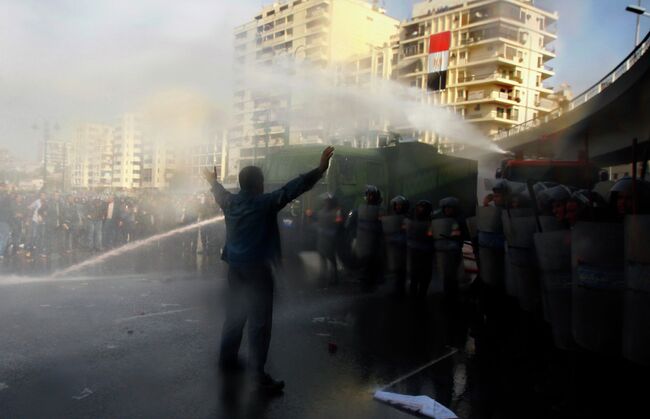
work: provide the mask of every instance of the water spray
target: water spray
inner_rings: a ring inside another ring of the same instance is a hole
[[[178,228],[143,239],[132,242],[92,258],[59,271],[53,273],[50,278],[59,278],[92,266],[100,264],[108,260],[121,255],[127,252],[143,247],[145,247],[160,240],[165,239],[183,233],[191,231],[204,226],[224,220],[224,216],[216,216],[202,221]]]

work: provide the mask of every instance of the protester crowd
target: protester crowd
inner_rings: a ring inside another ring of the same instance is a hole
[[[216,216],[218,211],[211,197],[202,194],[194,195],[172,195],[159,192],[125,196],[116,194],[40,192],[17,191],[0,193],[0,258],[21,254],[29,258],[38,257],[45,258],[74,252],[99,253],[138,240]],[[218,239],[214,224],[200,229],[181,235],[180,245],[183,253],[217,253],[222,245]]]

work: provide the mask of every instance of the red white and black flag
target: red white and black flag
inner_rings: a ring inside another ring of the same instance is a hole
[[[451,32],[447,31],[436,34],[430,36],[429,45],[428,68],[428,78],[427,83],[428,89],[433,91],[442,90],[446,88],[447,71],[449,63],[449,51],[451,40]]]

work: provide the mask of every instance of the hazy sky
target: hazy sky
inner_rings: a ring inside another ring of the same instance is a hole
[[[263,2],[257,0],[0,0],[0,147],[8,147],[17,154],[33,157],[40,135],[31,126],[45,119],[58,122],[61,127],[61,136],[66,136],[75,121],[91,120],[110,122],[111,118],[122,112],[156,103],[174,110],[190,109],[208,101],[218,108],[225,107],[230,95],[230,59],[233,27],[251,18]],[[557,47],[558,58],[550,63],[558,73],[549,83],[553,87],[566,80],[577,94],[609,72],[633,48],[635,17],[624,9],[627,4],[637,0],[540,0],[536,3],[560,13]],[[385,0],[388,12],[402,20],[410,15],[412,0]],[[643,18],[642,37],[649,30],[650,19]]]

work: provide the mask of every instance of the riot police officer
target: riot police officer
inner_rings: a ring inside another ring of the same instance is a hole
[[[380,205],[382,201],[381,191],[375,186],[367,185],[364,195],[364,202],[354,211],[350,215],[347,227],[356,231],[356,240],[355,251],[358,263],[360,268],[362,285],[365,290],[369,290],[373,289],[377,282],[381,273],[381,257],[382,245],[381,240],[382,236],[381,211]]]
[[[432,227],[438,272],[443,282],[446,295],[454,299],[458,296],[458,271],[463,259],[462,254],[462,249],[464,240],[469,239],[469,233],[467,229],[465,221],[461,213],[459,200],[454,197],[447,197],[439,201],[439,208],[436,212],[432,223]]]
[[[390,203],[391,214],[381,218],[384,237],[386,245],[387,267],[387,272],[395,281],[395,291],[396,295],[403,295],[405,291],[406,273],[406,241],[405,223],[410,205],[406,197],[400,195],[393,198]]]
[[[645,214],[650,212],[650,187],[647,181],[637,180],[635,185],[633,178],[626,176],[617,181],[611,189],[610,194],[610,205],[618,218],[623,218],[625,215],[637,213]]]
[[[317,214],[317,248],[321,261],[321,283],[333,285],[338,283],[338,268],[336,254],[343,219],[340,207],[339,208],[338,201],[334,195],[328,193],[323,196],[323,207]]]
[[[421,200],[415,205],[414,214],[414,219],[406,221],[407,247],[407,254],[408,262],[407,267],[410,284],[410,292],[412,296],[416,296],[421,298],[425,297],[431,280],[433,261],[433,243],[432,234],[430,228],[431,223],[432,203],[426,200]]]

